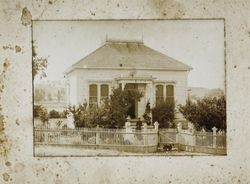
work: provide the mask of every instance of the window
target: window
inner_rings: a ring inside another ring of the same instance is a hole
[[[157,85],[156,88],[156,105],[162,103],[164,100],[163,89],[163,85]]]
[[[167,85],[166,88],[166,100],[169,100],[173,102],[174,100],[174,86],[172,85]]]
[[[102,84],[101,87],[101,101],[105,101],[103,100],[108,99],[109,95],[109,86],[106,84]]]
[[[97,85],[95,84],[91,84],[89,87],[89,103],[90,107],[94,105],[97,105]]]

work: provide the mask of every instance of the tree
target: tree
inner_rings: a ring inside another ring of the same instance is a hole
[[[110,94],[110,99],[106,101],[104,107],[107,111],[107,121],[109,122],[109,126],[112,127],[116,127],[120,128],[123,127],[127,117],[129,113],[129,109],[132,105],[132,101],[138,101],[144,95],[138,90],[123,90],[120,88],[116,88],[118,89],[113,89],[111,96]]]
[[[49,118],[61,118],[60,113],[59,112],[55,110],[51,110],[49,113]]]
[[[151,123],[151,118],[150,114],[151,116],[151,111],[150,102],[148,101],[146,105],[145,112],[143,115],[144,120],[146,121],[147,125],[150,125]]]
[[[40,117],[40,114],[43,109],[41,105],[34,105],[34,117]]]
[[[44,107],[42,107],[42,109],[39,114],[39,116],[43,124],[43,126],[47,127],[49,119],[49,115],[47,109]]]
[[[87,107],[85,104],[81,104],[77,106],[76,105],[70,106],[68,107],[68,111],[72,113],[74,118],[75,127],[85,127],[85,119]],[[68,113],[67,111],[66,113]]]
[[[153,121],[155,122],[156,120],[159,124],[159,127],[162,128],[168,128],[174,126],[173,122],[175,118],[175,104],[173,100],[167,100],[163,102],[156,105],[152,110]]]
[[[37,75],[39,75],[41,79],[42,78],[47,76],[45,72],[46,67],[47,69],[48,62],[48,58],[46,57],[38,57],[38,55],[36,49],[37,48],[34,44],[34,41],[32,41],[32,69],[33,81]]]
[[[72,112],[74,117],[76,127],[95,127],[98,125],[107,128],[119,128],[123,127],[125,122],[128,115],[128,111],[131,106],[131,101],[135,100],[139,100],[142,96],[142,93],[137,90],[122,90],[119,88],[115,89],[113,89],[113,91],[109,99],[106,99],[101,106],[87,106],[87,104],[83,104],[76,106],[70,106],[68,107],[68,111]]]
[[[195,102],[192,102],[189,98],[187,101],[185,105],[181,105],[179,106],[179,110],[183,115],[186,119],[193,123],[198,130],[202,128],[204,128],[207,130],[211,131],[212,127],[216,126],[216,128],[225,130],[226,128],[226,103],[225,96],[220,96],[222,97],[216,97],[210,98],[212,97],[206,97]]]

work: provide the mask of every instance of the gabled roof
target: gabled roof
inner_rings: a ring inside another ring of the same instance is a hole
[[[65,73],[68,74],[76,69],[138,69],[163,70],[184,71],[188,71],[192,69],[191,67],[166,55],[163,54],[153,49],[148,47],[141,42],[135,42],[113,41],[107,41],[104,45],[94,51],[67,69]]]

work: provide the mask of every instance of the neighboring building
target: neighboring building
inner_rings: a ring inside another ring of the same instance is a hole
[[[188,90],[188,95],[190,99],[195,101],[199,99],[201,99],[205,97],[209,97],[212,98],[217,97],[217,98],[222,96],[226,94],[225,93],[222,89],[212,89],[196,87],[189,87]]]
[[[86,103],[91,104],[100,104],[103,98],[108,98],[112,91],[112,88],[120,87],[123,89],[137,89],[143,92],[144,95],[141,100],[134,103],[131,115],[132,118],[141,117],[145,111],[146,104],[149,100],[152,108],[157,103],[167,98],[174,99],[179,104],[185,103],[187,96],[187,81],[188,73],[192,68],[174,59],[148,47],[143,42],[115,41],[107,41],[104,45],[99,48],[67,69],[65,73],[69,86],[69,103],[72,104]]]
[[[67,108],[68,104],[67,95],[67,85],[65,82],[61,81],[46,82],[34,84],[34,105],[40,105],[44,107],[49,111],[54,110],[62,112],[63,111]]]

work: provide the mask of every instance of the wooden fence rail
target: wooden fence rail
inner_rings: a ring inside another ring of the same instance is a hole
[[[214,131],[213,132],[197,131],[170,129],[159,129],[159,143],[162,144],[176,144],[179,146],[179,150],[208,153],[221,154],[226,154],[226,134],[224,131],[223,133]]]
[[[153,130],[141,131],[132,130],[132,131],[127,133],[125,129],[112,129],[92,128],[70,129],[54,129],[40,128],[34,130],[35,136],[34,135],[35,140],[35,144],[58,144],[81,145],[131,145],[152,146],[158,144],[158,132]]]

